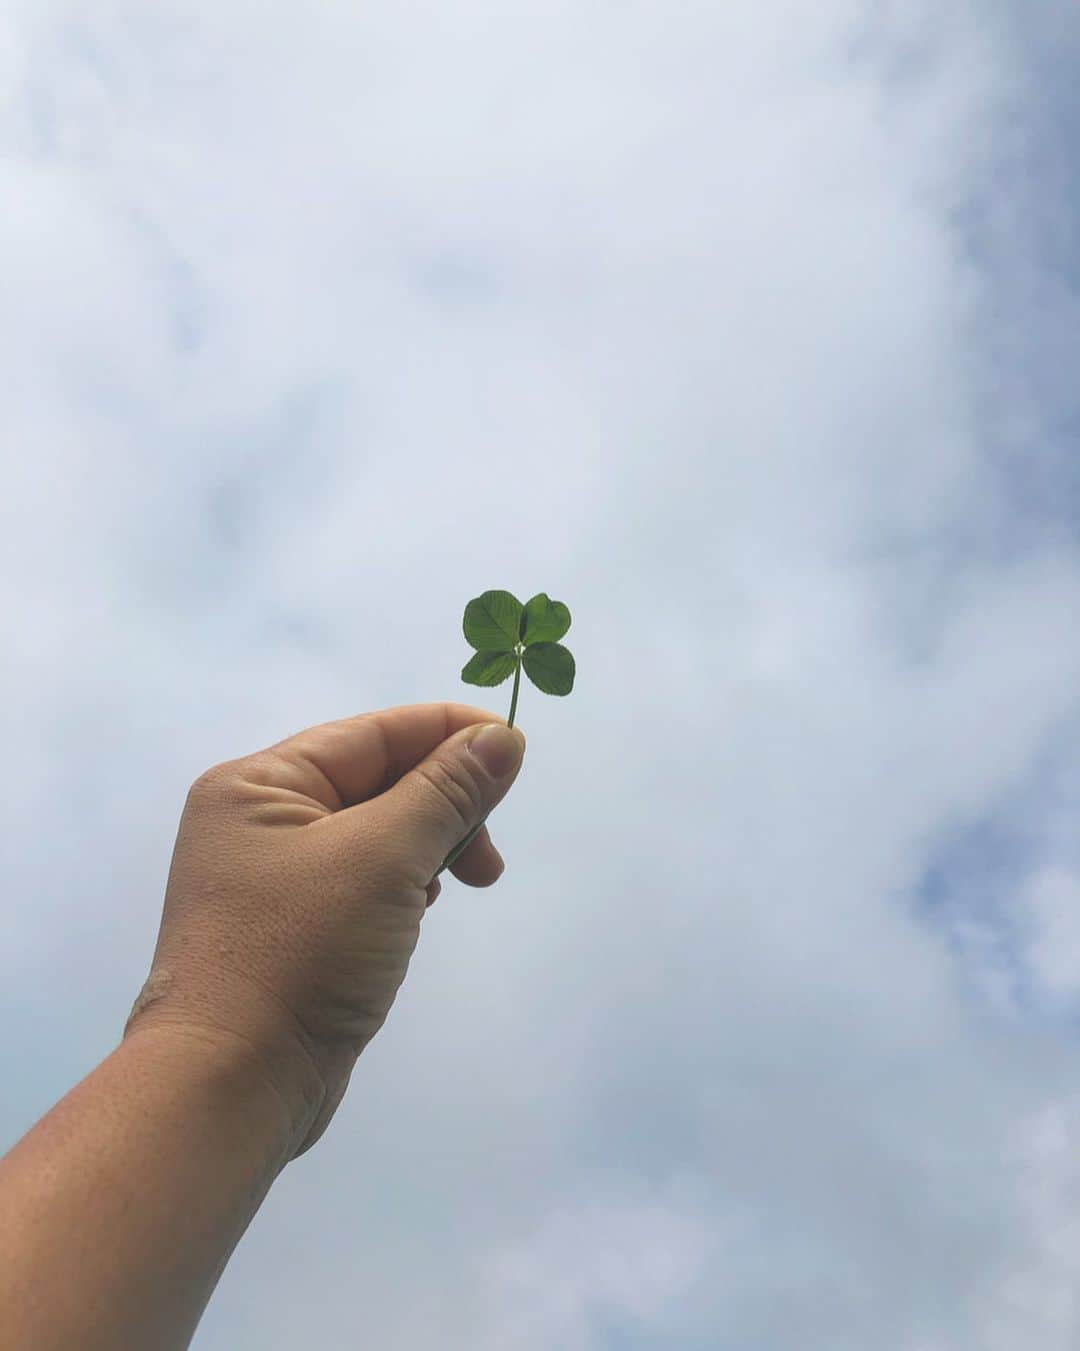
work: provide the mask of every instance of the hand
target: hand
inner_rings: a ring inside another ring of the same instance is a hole
[[[124,1037],[147,1026],[174,1026],[182,1033],[243,1045],[285,1101],[296,1120],[296,1158],[320,1138],[341,1100],[357,1057],[386,1019],[418,939],[421,919],[441,888],[435,875],[449,851],[499,802],[516,777],[525,743],[522,733],[482,710],[455,702],[402,706],[315,726],[253,754],[213,766],[192,784],[179,825],[152,969],[125,1026]],[[501,875],[503,863],[484,826],[450,869],[469,886],[489,886]],[[484,737],[493,759],[468,749],[481,724],[502,723]]]

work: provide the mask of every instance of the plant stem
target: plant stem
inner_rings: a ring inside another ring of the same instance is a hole
[[[521,670],[521,654],[522,650],[519,645],[518,652],[518,660],[515,675],[509,716],[507,726],[512,729],[514,723],[514,719],[519,690]]]
[[[446,857],[443,863],[436,873],[435,878],[456,860],[462,854],[479,832],[486,822],[485,816]],[[520,683],[522,646],[518,644],[516,648],[518,659],[516,668],[509,716],[507,724],[508,728],[512,728],[516,709]]]

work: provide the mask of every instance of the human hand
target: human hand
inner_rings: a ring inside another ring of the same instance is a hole
[[[320,1138],[344,1094],[356,1059],[388,1014],[418,940],[421,918],[442,888],[436,874],[449,851],[498,804],[515,779],[525,744],[523,734],[481,709],[450,702],[403,706],[317,725],[248,756],[220,763],[199,776],[190,789],[179,826],[151,972],[128,1018],[123,1037],[147,1026],[173,1026],[180,1032],[243,1045],[284,1099],[296,1123],[296,1158]],[[490,886],[502,873],[502,861],[484,826],[450,869],[471,886]],[[467,746],[483,724],[501,723],[489,744],[494,753],[510,742],[510,754],[488,769]]]

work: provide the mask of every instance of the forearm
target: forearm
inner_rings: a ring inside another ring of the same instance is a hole
[[[240,1047],[194,1033],[151,1028],[133,1033],[32,1128],[0,1162],[0,1322],[10,1351],[117,1351],[169,1351],[187,1347],[226,1262],[294,1148],[296,1124],[285,1103]]]

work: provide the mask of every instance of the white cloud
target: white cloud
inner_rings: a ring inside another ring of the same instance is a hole
[[[663,1334],[663,1315],[683,1297],[701,1274],[706,1251],[714,1245],[708,1228],[698,1216],[686,1215],[662,1201],[640,1203],[621,1197],[613,1202],[554,1202],[535,1232],[522,1240],[510,1241],[479,1261],[479,1280],[489,1293],[488,1323],[482,1334],[484,1346],[540,1350],[554,1345],[582,1347],[601,1345],[593,1330],[596,1317],[643,1325]]]
[[[1004,22],[974,7],[747,4],[279,5],[113,0],[89,12],[58,1],[9,9],[0,50],[15,83],[3,117],[3,251],[12,274],[0,340],[13,396],[4,402],[7,680],[10,799],[6,893],[27,899],[4,917],[8,1025],[31,1029],[47,988],[75,1031],[61,1050],[49,1022],[34,1050],[56,1068],[5,1110],[13,1137],[116,1038],[149,960],[177,817],[193,775],[307,724],[386,704],[458,696],[460,606],[486,586],[547,590],[571,604],[580,681],[572,699],[522,701],[530,768],[492,826],[509,868],[492,893],[448,887],[429,917],[406,985],[325,1140],[283,1177],[228,1268],[195,1344],[441,1346],[637,1346],[984,1351],[1066,1346],[1080,1329],[1068,1292],[1074,1210],[1067,1150],[1037,1146],[1077,1059],[1054,1016],[1029,1019],[1015,963],[1027,958],[1049,992],[1075,993],[1070,879],[1077,818],[1065,793],[1015,883],[927,917],[914,905],[929,860],[972,826],[1017,808],[1076,706],[1080,567],[1061,530],[1031,531],[996,451],[1040,451],[1061,410],[1000,370],[1004,297],[1014,304],[1027,188],[988,177],[1028,76]],[[989,258],[958,223],[992,199]],[[1000,912],[1031,917],[1035,946],[1014,952]],[[1026,309],[1023,344],[1057,351]]]
[[[1080,993],[1080,876],[1062,867],[1049,865],[1030,879],[1022,899],[1026,906],[1031,933],[1027,956],[1042,992],[1053,1001],[1072,1005]]]
[[[1010,1143],[1009,1159],[1019,1167],[1021,1208],[1011,1240],[1013,1255],[1011,1268],[986,1298],[978,1344],[992,1351],[1010,1351],[1019,1346],[1036,1344],[1050,1351],[1067,1351],[1075,1342],[1080,1310],[1076,1276],[1080,1265],[1080,1170],[1077,1165],[1080,1125],[1076,1096],[1067,1093],[1018,1122]]]

